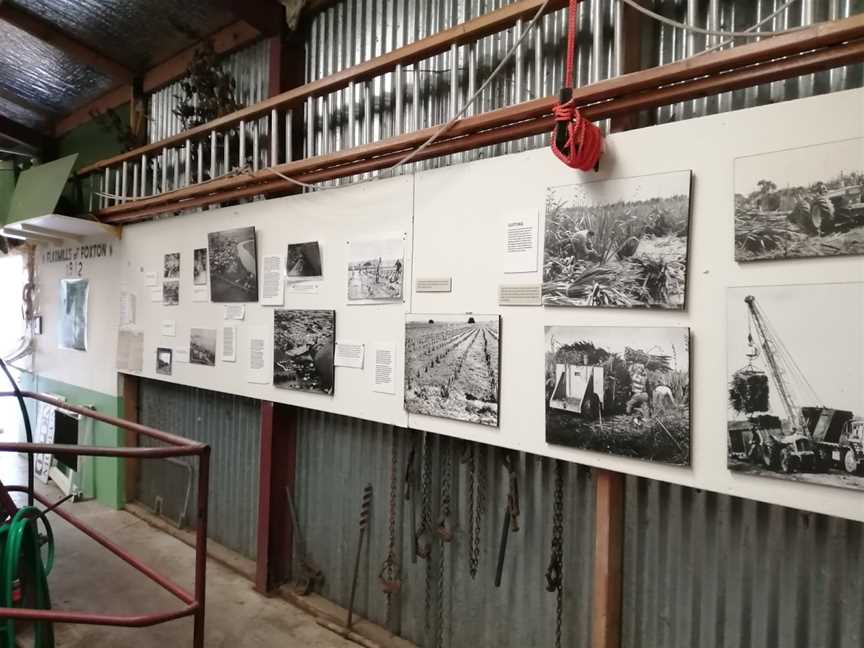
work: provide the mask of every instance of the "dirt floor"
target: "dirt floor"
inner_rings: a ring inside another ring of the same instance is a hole
[[[250,581],[210,559],[207,568],[207,604],[205,645],[209,648],[348,648],[357,646],[318,626],[313,617],[279,598],[266,598],[254,592]],[[51,517],[57,552],[55,567],[49,576],[53,608],[57,609],[113,613],[138,613],[168,610],[181,605],[176,599],[56,516]],[[112,510],[91,501],[80,503],[68,503],[63,506],[158,570],[191,591],[194,559],[194,551],[181,541],[154,528],[129,512]],[[61,648],[117,648],[127,646],[139,648],[180,648],[192,645],[192,619],[183,619],[150,628],[135,629],[64,625],[55,625],[56,647]],[[15,461],[3,460],[0,469],[4,483],[26,483],[26,477]],[[51,485],[38,489],[52,499],[59,499],[61,493]],[[4,457],[15,458],[7,453],[0,453]]]

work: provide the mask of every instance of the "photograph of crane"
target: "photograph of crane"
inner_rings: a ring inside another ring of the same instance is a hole
[[[864,379],[861,362],[863,350],[860,313],[864,307],[864,283],[733,288],[728,291],[727,323],[728,411],[728,468],[733,471],[864,490]],[[801,317],[804,309],[819,316]]]

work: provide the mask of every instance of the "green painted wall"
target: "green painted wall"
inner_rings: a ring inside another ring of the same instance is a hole
[[[0,160],[0,224],[5,224],[8,211],[15,185],[15,169],[12,161]]]
[[[93,406],[98,412],[113,416],[119,416],[122,412],[122,398],[108,395],[31,374],[22,374],[21,389],[63,396],[71,404],[82,406]],[[121,508],[125,505],[123,459],[98,457],[93,459],[95,466],[92,493],[85,489],[85,497],[94,497],[102,504],[117,509]],[[118,447],[123,445],[124,433],[113,426],[96,421],[94,425],[94,446]],[[29,402],[31,420],[35,422],[35,402]]]
[[[52,153],[49,159],[54,159],[75,153],[79,155],[73,171],[98,161],[112,157],[123,152],[123,148],[114,132],[106,130],[94,121],[90,120],[76,127],[54,142]],[[128,126],[129,112],[129,103],[114,108],[124,126]],[[85,183],[82,187],[82,203],[75,211],[86,211],[89,204],[89,186]],[[76,201],[75,196],[70,183],[63,195],[66,200]]]

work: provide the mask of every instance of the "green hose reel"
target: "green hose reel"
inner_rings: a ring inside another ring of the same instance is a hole
[[[52,529],[44,513],[34,507],[22,507],[9,522],[0,527],[0,607],[13,607],[19,602],[15,600],[16,584],[24,583],[32,600],[31,607],[44,610],[51,608],[47,577],[53,567],[54,557],[54,542]],[[39,621],[35,623],[35,639],[34,648],[54,648],[53,626],[50,622]],[[0,648],[16,648],[15,619],[5,619],[0,624]],[[41,518],[45,528],[45,536],[39,536],[37,525]],[[42,548],[47,544],[47,554],[43,563]]]

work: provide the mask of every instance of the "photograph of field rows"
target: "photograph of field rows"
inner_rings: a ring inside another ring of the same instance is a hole
[[[553,306],[624,307],[670,309],[683,309],[685,302],[690,206],[691,171],[680,171],[660,174],[548,188],[546,198],[543,279],[543,304]]]
[[[408,315],[406,323],[405,378],[405,407],[408,412],[448,418],[493,426],[498,426],[500,373],[500,315]]]

